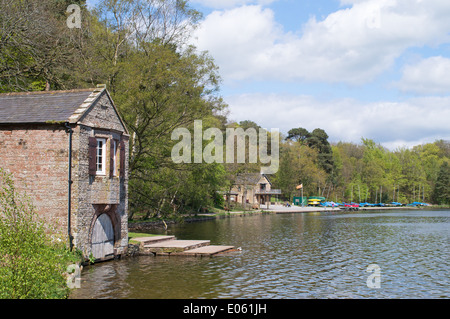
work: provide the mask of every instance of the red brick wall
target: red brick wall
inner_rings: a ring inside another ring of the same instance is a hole
[[[31,198],[37,212],[47,219],[49,223],[57,223],[62,230],[67,226],[68,168],[68,142],[69,138],[62,125],[27,125],[23,124],[12,127],[0,126],[0,167],[12,174],[17,190],[25,193]]]

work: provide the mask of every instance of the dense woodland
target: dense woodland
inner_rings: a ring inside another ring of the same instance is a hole
[[[298,196],[299,192],[294,186],[303,183],[304,189],[304,195],[315,196],[323,196],[332,201],[383,203],[397,202],[410,203],[414,201],[441,204],[448,204],[450,199],[449,176],[450,142],[442,140],[409,148],[399,148],[393,151],[388,150],[372,140],[363,138],[360,144],[341,142],[334,144],[327,143],[328,136],[321,128],[310,132],[302,128],[291,130],[281,148],[280,161],[280,169],[274,180],[282,190],[284,195]]]
[[[227,118],[227,105],[220,95],[220,73],[212,57],[206,52],[200,52],[188,42],[191,33],[201,19],[201,14],[190,7],[187,1],[177,0],[101,0],[94,9],[88,10],[84,1],[64,0],[0,0],[0,92],[73,89],[94,87],[98,84],[105,84],[130,131],[130,178],[129,182],[130,218],[147,218],[197,212],[210,207],[225,205],[221,192],[229,190],[237,174],[260,171],[258,163],[242,164],[203,163],[195,164],[175,164],[171,158],[171,149],[178,142],[171,139],[172,130],[180,127],[193,128],[193,120],[203,120],[203,129],[214,127],[225,131],[227,127],[260,128],[250,119],[236,123]],[[450,142],[441,140],[409,149],[405,148],[389,151],[370,139],[364,139],[358,144],[344,142],[330,144],[326,132],[319,128],[309,132],[303,128],[308,123],[299,123],[299,127],[291,129],[286,136],[281,136],[279,171],[270,177],[274,188],[280,188],[286,201],[299,194],[295,187],[302,183],[305,196],[323,196],[336,201],[350,201],[389,202],[393,200],[405,203],[416,200],[450,205]],[[71,13],[66,11],[68,5],[74,3],[81,7],[81,28],[68,28],[66,22]]]

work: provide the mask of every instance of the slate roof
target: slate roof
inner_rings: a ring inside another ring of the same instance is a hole
[[[264,176],[270,184],[271,184],[268,178],[265,174],[255,173],[247,173],[245,174],[240,174],[236,176],[235,183],[233,184],[237,185],[241,185],[245,184],[250,185],[256,185],[259,181],[262,175],[263,176]]]
[[[8,93],[0,94],[0,124],[21,123],[38,123],[61,122],[69,121],[72,123],[76,122],[84,112],[100,94],[104,89],[84,89],[65,91],[48,91],[36,92]]]

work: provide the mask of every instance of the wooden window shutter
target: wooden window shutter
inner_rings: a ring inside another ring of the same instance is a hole
[[[97,148],[97,139],[94,137],[89,137],[89,175],[96,175],[96,166]]]
[[[112,177],[114,176],[115,152],[115,140],[113,139],[111,139],[110,144],[110,154],[109,159],[110,157],[110,163],[109,176]]]
[[[125,150],[125,143],[122,139],[122,141],[120,141],[120,177],[123,178],[125,177],[125,161],[126,163],[125,155],[126,157]]]

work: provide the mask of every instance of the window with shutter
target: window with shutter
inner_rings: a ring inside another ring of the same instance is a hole
[[[97,169],[97,139],[94,137],[89,137],[89,175],[96,175]]]
[[[112,139],[110,142],[110,169],[109,171],[110,177],[116,176],[117,174],[117,140]]]
[[[125,144],[123,140],[121,141],[120,142],[120,177],[123,178],[125,177]]]

